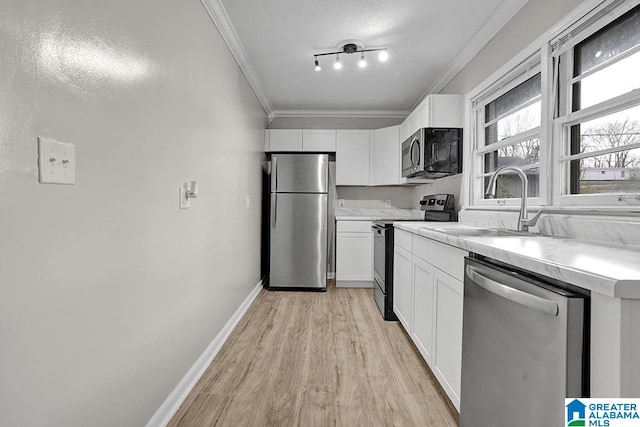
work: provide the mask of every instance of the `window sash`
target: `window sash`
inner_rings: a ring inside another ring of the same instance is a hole
[[[520,198],[506,198],[484,199],[484,180],[494,172],[484,172],[484,156],[489,153],[494,152],[506,147],[517,144],[532,138],[539,138],[541,147],[541,162],[525,166],[522,170],[540,167],[540,188],[539,197],[528,197],[527,202],[532,205],[538,205],[542,203],[546,187],[546,173],[543,173],[542,152],[546,149],[542,148],[541,133],[543,126],[538,126],[496,142],[489,144],[485,144],[485,129],[502,119],[531,105],[543,99],[545,73],[543,73],[542,51],[538,50],[535,54],[530,56],[472,100],[472,122],[474,134],[472,138],[475,148],[472,153],[472,157],[470,203],[475,206],[515,206],[520,204]],[[539,73],[543,74],[541,78],[541,94],[490,121],[485,124],[485,108],[489,104]],[[545,110],[544,105],[541,105],[541,122],[545,121],[543,114]]]

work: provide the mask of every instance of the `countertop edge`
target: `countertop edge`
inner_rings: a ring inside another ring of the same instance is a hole
[[[587,290],[611,297],[623,299],[640,299],[640,276],[638,280],[618,279],[583,270],[556,262],[551,259],[534,257],[521,253],[498,247],[498,241],[506,242],[513,237],[480,238],[455,236],[431,229],[434,228],[442,228],[444,224],[405,222],[398,222],[393,225],[399,229],[480,255],[513,265],[518,268],[566,282]],[[447,227],[479,228],[468,225],[456,223],[448,223]],[[576,246],[580,246],[581,242],[570,239],[566,240]],[[559,240],[554,237],[537,237],[533,239],[550,239]]]

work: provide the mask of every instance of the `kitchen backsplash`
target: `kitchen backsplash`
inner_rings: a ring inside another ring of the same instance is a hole
[[[420,198],[415,198],[411,187],[405,187],[394,186],[386,187],[351,187],[339,186],[337,189],[337,195],[338,199],[344,200],[344,207],[367,208],[384,208],[386,199],[390,201],[391,206],[401,208],[406,208],[411,209],[419,207],[419,202]]]
[[[543,213],[536,226],[530,229],[534,232],[540,232],[545,235],[576,238],[601,241],[605,243],[640,245],[640,218],[636,216],[618,216],[612,215],[608,216],[602,215],[585,214]],[[492,210],[464,210],[459,213],[459,222],[481,227],[517,229],[518,212],[504,212]],[[533,216],[534,212],[530,210],[529,217]]]

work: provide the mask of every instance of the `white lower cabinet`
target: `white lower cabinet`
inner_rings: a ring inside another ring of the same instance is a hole
[[[435,331],[436,311],[436,288],[434,278],[434,272],[435,268],[430,264],[413,255],[412,260],[413,282],[414,296],[413,301],[414,313],[413,332],[412,337],[418,349],[427,363],[431,366],[433,359],[433,339]]]
[[[394,311],[407,332],[455,407],[459,410],[462,348],[463,278],[463,268],[466,252],[454,247],[420,236],[412,235],[412,242],[407,244],[407,231],[396,230],[394,250]]]
[[[373,235],[371,229],[371,221],[337,221],[336,228],[336,287],[373,287]]]
[[[412,258],[411,253],[396,243],[394,246],[394,272],[393,309],[399,320],[409,334],[412,332],[413,314]]]
[[[464,287],[462,282],[435,268],[434,280],[435,278],[437,300],[436,305],[438,309],[436,313],[435,349],[432,368],[436,377],[456,408],[459,410],[460,400],[461,374],[462,339],[463,299]]]

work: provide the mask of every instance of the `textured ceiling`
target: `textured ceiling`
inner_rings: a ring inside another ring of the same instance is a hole
[[[451,65],[465,47],[501,8],[514,8],[514,4],[522,5],[524,0],[245,0],[220,0],[226,11],[258,76],[264,93],[276,112],[284,110],[334,110],[407,111],[412,109],[434,83]],[[389,60],[381,64],[373,54],[368,59],[368,67],[361,70],[358,66],[359,54],[341,55],[343,68],[339,71],[332,68],[335,56],[319,57],[323,70],[319,72],[314,71],[313,53],[335,51],[339,42],[351,39],[360,40],[368,47],[388,47]]]

